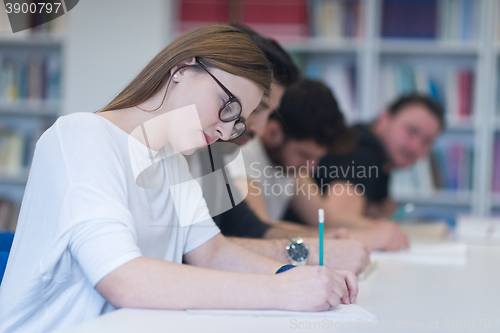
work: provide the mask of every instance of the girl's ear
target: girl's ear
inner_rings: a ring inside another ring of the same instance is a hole
[[[184,74],[187,67],[191,66],[196,65],[196,59],[197,58],[193,57],[182,61],[178,63],[174,66],[171,69],[170,73],[173,81],[175,82],[179,82],[179,81],[182,77]]]

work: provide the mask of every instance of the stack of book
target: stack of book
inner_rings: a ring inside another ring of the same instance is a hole
[[[55,53],[48,56],[42,57],[34,54],[26,61],[19,60],[14,58],[4,57],[0,54],[0,107],[6,107],[25,103],[30,104],[51,103],[58,102],[60,95],[61,73],[59,55]]]
[[[481,1],[473,0],[439,0],[438,5],[438,16],[439,20],[438,33],[439,38],[444,41],[464,41],[462,42],[475,41],[478,39],[479,29],[479,24],[480,12],[479,7]]]
[[[362,25],[364,12],[364,1],[360,0],[276,0],[272,1],[262,0],[243,0],[239,1],[223,0],[180,0],[180,20],[177,32],[182,33],[200,26],[216,23],[241,23],[248,26],[264,35],[284,41],[290,41],[313,37],[333,39],[348,38],[355,38],[361,36],[363,29]]]
[[[39,133],[24,133],[18,130],[12,129],[0,129],[0,176],[5,177],[11,177],[23,179],[25,177],[31,163],[34,150]]]
[[[271,1],[265,0],[244,0],[243,3],[242,23],[265,35],[282,40],[301,38],[305,38],[309,36],[308,16],[307,5],[307,0],[275,0]]]
[[[221,23],[230,23],[230,0],[211,0],[207,1],[199,0],[181,0],[179,4],[180,18],[178,29],[178,33],[180,34],[198,27],[210,24]]]
[[[354,38],[362,37],[363,33],[363,17],[365,9],[365,2],[358,0],[311,0],[309,3],[309,19],[310,33],[311,37],[331,39]]]
[[[383,0],[382,17],[382,37],[386,38],[417,39],[434,39],[437,35],[437,0]]]
[[[474,157],[473,144],[472,140],[469,141],[464,138],[459,139],[451,137],[447,138],[438,142],[435,146],[431,155],[434,183],[438,189],[450,190],[454,192],[466,192],[472,190],[473,176],[473,165]]]

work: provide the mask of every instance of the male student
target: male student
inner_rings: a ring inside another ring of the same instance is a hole
[[[360,227],[349,231],[371,249],[396,250],[408,247],[407,239],[403,232],[393,223],[385,222],[373,223],[368,219],[340,211],[332,211],[321,196],[319,187],[310,180],[319,159],[326,154],[333,144],[349,136],[349,132],[345,126],[342,114],[331,91],[322,83],[308,80],[304,80],[286,91],[277,112],[272,114],[262,135],[242,147],[242,151],[246,167],[245,173],[236,168],[230,168],[230,174],[240,188],[248,188],[248,194],[245,199],[250,208],[264,221],[273,221],[282,219],[288,203],[303,215],[316,220],[318,208],[325,208],[328,223],[332,226],[352,227],[352,221],[361,220]]]
[[[408,94],[397,99],[371,124],[362,124],[354,126],[358,139],[354,149],[345,154],[338,155],[329,154],[322,159],[315,178],[318,185],[323,189],[335,187],[335,190],[328,191],[327,201],[329,206],[336,211],[350,212],[358,216],[364,215],[374,218],[388,218],[394,213],[394,204],[388,193],[388,185],[391,169],[396,168],[406,168],[412,166],[421,158],[428,154],[435,140],[444,127],[443,111],[441,107],[429,97],[417,94]],[[355,187],[359,188],[357,192],[351,190]],[[303,215],[300,211],[296,210],[297,215]],[[347,195],[349,189],[354,195]]]
[[[212,216],[224,235],[233,242],[271,258],[284,262],[289,262],[295,248],[307,247],[309,254],[296,264],[317,264],[319,255],[318,250],[317,227],[311,227],[280,221],[271,221],[257,217],[244,201],[219,215],[211,211],[221,212],[224,203],[222,198],[226,198],[226,183],[230,183],[231,179],[226,174],[225,179],[212,179],[202,178],[201,183],[204,193],[211,193],[205,196]],[[286,87],[289,87],[298,81],[299,71],[288,54],[274,41],[264,37],[249,29],[239,26],[242,30],[256,42],[266,55],[273,68],[274,81],[271,87],[271,94],[263,99],[257,108],[245,122],[247,129],[243,136],[231,142],[239,145],[243,145],[256,136],[261,134],[272,111],[278,107]],[[350,270],[356,273],[362,271],[369,261],[367,249],[361,242],[351,239],[332,239],[347,236],[345,230],[339,230],[327,229],[325,233],[325,266]],[[222,158],[224,144],[216,143],[210,145],[210,149],[201,149],[187,159],[194,176],[198,178],[202,176],[212,174],[214,170],[224,169]],[[232,193],[235,197],[238,193]]]

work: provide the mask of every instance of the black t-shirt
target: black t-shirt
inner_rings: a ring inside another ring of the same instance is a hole
[[[266,232],[271,226],[268,224],[260,220],[248,206],[244,200],[231,209],[213,218],[215,222],[221,230],[222,234],[226,236],[253,238],[262,238]]]
[[[363,192],[369,202],[379,202],[388,197],[388,192],[389,174],[384,167],[388,162],[384,148],[379,140],[376,138],[367,125],[357,125],[353,128],[357,136],[357,141],[354,148],[350,151],[341,155],[327,154],[320,162],[314,173],[314,177],[317,183],[322,189],[322,194],[335,193],[336,189],[332,187],[332,182],[339,181],[346,181],[356,186],[356,193]]]

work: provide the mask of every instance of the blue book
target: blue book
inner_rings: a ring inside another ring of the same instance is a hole
[[[432,39],[436,38],[437,32],[437,0],[384,0],[382,11],[382,36],[386,38],[403,38],[426,39]]]

